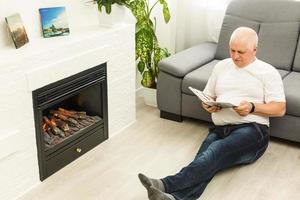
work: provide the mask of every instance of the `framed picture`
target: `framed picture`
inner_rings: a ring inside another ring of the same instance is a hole
[[[42,29],[43,35],[46,38],[52,37],[69,35],[70,32],[66,13],[66,8],[64,7],[50,7],[48,8],[40,8],[39,11],[41,18]]]
[[[8,31],[10,34],[16,48],[19,48],[25,44],[29,42],[29,40],[24,26],[21,19],[20,14],[16,13],[16,14],[6,17],[5,18],[5,19],[7,26]]]

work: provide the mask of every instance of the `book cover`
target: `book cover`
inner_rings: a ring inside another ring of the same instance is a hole
[[[10,16],[6,17],[5,18],[5,19],[7,26],[8,31],[11,36],[12,39],[16,48],[19,48],[29,42],[29,41],[25,28],[21,19],[21,18],[20,14],[17,13]]]
[[[39,11],[41,18],[42,29],[43,35],[46,38],[52,37],[69,35],[70,32],[66,13],[66,8],[64,7],[50,7],[48,8],[40,8]]]

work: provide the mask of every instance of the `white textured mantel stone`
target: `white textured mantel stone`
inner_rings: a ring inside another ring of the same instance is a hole
[[[0,186],[0,200],[13,199],[40,183],[39,176],[34,120],[32,98],[32,91],[34,90],[105,62],[107,62],[108,98],[109,138],[135,121],[135,42],[134,35],[135,31],[133,25],[120,25],[119,27],[109,28],[91,27],[87,30],[79,31],[69,36],[46,39],[42,39],[38,41],[33,41],[19,50],[1,52],[0,57],[0,88],[1,92],[0,105],[0,175],[1,179]]]

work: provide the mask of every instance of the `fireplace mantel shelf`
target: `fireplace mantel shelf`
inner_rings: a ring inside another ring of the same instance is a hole
[[[87,27],[86,29],[78,30],[73,30],[69,36],[64,36],[49,38],[42,38],[31,41],[29,43],[18,49],[10,48],[12,49],[5,49],[5,51],[0,52],[0,74],[8,72],[16,71],[20,70],[24,72],[24,70],[33,70],[44,65],[48,65],[51,62],[56,62],[60,59],[65,59],[81,53],[87,51],[92,50],[96,48],[105,47],[106,44],[100,44],[94,41],[97,38],[105,37],[110,34],[122,29],[127,26],[133,26],[131,25],[122,25],[112,28],[97,26]]]

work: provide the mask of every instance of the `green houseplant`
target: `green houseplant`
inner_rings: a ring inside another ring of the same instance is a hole
[[[158,66],[158,62],[164,58],[169,56],[170,54],[166,48],[160,48],[155,32],[156,32],[156,17],[153,22],[150,15],[154,7],[160,3],[163,8],[163,14],[165,22],[168,23],[170,19],[170,14],[168,6],[165,0],[159,0],[155,2],[151,7],[148,0],[132,0],[127,5],[136,19],[136,33],[135,37],[136,41],[136,57],[138,70],[142,76],[141,84],[145,87],[152,88],[156,88],[157,78],[159,71]]]
[[[132,13],[136,20],[136,31],[135,35],[136,45],[136,55],[137,67],[142,76],[141,84],[145,87],[150,88],[156,88],[157,78],[159,71],[158,66],[158,62],[164,58],[170,56],[170,54],[166,48],[160,48],[157,37],[155,33],[156,31],[156,18],[154,18],[154,23],[151,18],[151,14],[156,5],[161,4],[165,23],[168,23],[170,19],[170,14],[168,6],[166,0],[158,0],[152,5],[150,5],[149,0],[94,0],[98,4],[98,8],[101,13],[102,6],[106,8],[106,12],[111,12],[111,5],[115,3],[126,6]]]

